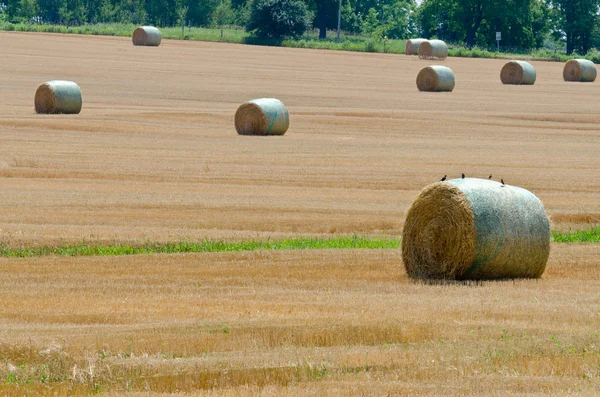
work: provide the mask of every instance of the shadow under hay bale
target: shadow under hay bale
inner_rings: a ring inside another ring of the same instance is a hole
[[[288,110],[282,102],[274,98],[262,98],[250,101],[243,104],[237,109],[235,116],[235,127],[239,135],[284,135],[288,129],[290,123]]]
[[[594,63],[588,60],[584,59],[573,59],[566,62],[563,71],[563,77],[565,81],[573,82],[594,82],[597,75],[597,71]]]
[[[132,41],[134,45],[139,46],[160,46],[162,38],[160,30],[154,27],[148,26],[143,26],[135,29],[132,35]]]
[[[440,92],[452,92],[455,86],[455,78],[451,69],[445,66],[433,65],[424,68],[420,71],[417,77],[416,82],[419,91]]]
[[[41,84],[36,91],[34,102],[36,113],[41,114],[76,114],[80,113],[82,106],[82,97],[80,88],[76,83],[69,81],[54,80]]]
[[[418,51],[420,44],[426,41],[427,41],[427,39],[421,38],[418,38],[414,39],[410,39],[406,41],[405,48],[405,55],[418,55]]]
[[[402,253],[404,265],[409,276],[418,279],[478,280],[512,278],[540,278],[545,269],[550,249],[550,231],[549,222],[542,203],[536,196],[524,189],[488,180],[467,178],[435,183],[426,187],[412,205],[407,215],[403,231],[402,244]]]
[[[533,85],[536,80],[536,72],[534,68],[530,63],[523,61],[510,61],[504,65],[501,71],[500,77],[503,84],[526,85]]]
[[[445,42],[441,40],[425,40],[419,45],[418,50],[418,54],[419,58],[426,59],[437,59],[442,60],[448,58],[448,48]]]

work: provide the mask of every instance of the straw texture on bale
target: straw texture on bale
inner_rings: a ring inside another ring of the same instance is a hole
[[[132,41],[134,45],[139,46],[159,46],[161,43],[161,32],[157,28],[149,26],[143,26],[135,29],[132,35]]]
[[[550,248],[550,231],[549,222],[543,206],[539,199],[527,190],[512,186],[502,186],[500,182],[471,178],[435,183],[426,187],[412,205],[407,215],[403,231],[402,250],[403,262],[410,277],[421,279],[489,279],[512,278],[539,278],[545,270]]]
[[[536,80],[536,72],[534,68],[530,63],[523,61],[510,61],[504,65],[501,71],[500,77],[503,84],[528,85],[533,85]]]
[[[443,59],[447,58],[448,54],[448,48],[445,42],[441,40],[426,40],[419,45],[418,50],[418,54],[419,58],[428,59]]]
[[[454,75],[451,69],[444,66],[433,65],[423,68],[418,75],[416,81],[419,91],[423,91],[440,92],[445,91],[450,92],[454,89],[455,83]]]
[[[405,54],[408,55],[418,55],[418,51],[420,44],[428,40],[421,38],[418,38],[414,39],[408,39],[405,45]]]
[[[80,88],[75,82],[55,80],[41,84],[36,91],[34,102],[36,112],[42,114],[76,114],[80,113],[82,106],[82,97]]]
[[[236,112],[235,117],[235,127],[239,135],[284,135],[288,129],[290,124],[288,111],[284,104],[276,98],[262,98],[247,102],[241,105]]]
[[[565,81],[587,82],[591,82],[595,81],[597,75],[597,71],[594,63],[588,60],[584,59],[573,59],[566,62],[563,71],[563,77]]]

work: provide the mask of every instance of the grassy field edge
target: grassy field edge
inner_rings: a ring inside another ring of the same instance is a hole
[[[240,27],[192,28],[185,28],[183,34],[180,27],[162,27],[161,31],[163,39],[202,41],[271,46],[279,46],[291,48],[303,48],[361,52],[404,54],[405,40],[394,39],[380,40],[366,36],[344,35],[340,42],[332,38],[321,41],[316,33],[310,32],[297,40],[289,39],[280,41],[270,40],[259,40],[253,37]],[[523,53],[497,52],[475,47],[471,48],[449,44],[449,57],[509,59],[565,62],[570,59],[577,58],[587,59],[600,64],[600,52],[592,49],[587,55],[577,54],[568,55],[564,53],[542,49]],[[0,22],[0,31],[33,32],[129,37],[137,25],[115,23],[73,26],[20,23]]]

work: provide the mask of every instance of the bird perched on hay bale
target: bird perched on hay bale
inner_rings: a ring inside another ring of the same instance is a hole
[[[426,279],[488,279],[511,278],[538,278],[543,274],[548,259],[550,246],[550,230],[548,218],[540,200],[529,191],[515,186],[504,186],[500,183],[485,179],[461,178],[432,184],[426,187],[412,205],[406,217],[402,237],[402,257],[408,275],[413,278]]]

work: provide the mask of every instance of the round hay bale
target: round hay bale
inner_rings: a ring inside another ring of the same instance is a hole
[[[80,113],[82,106],[82,97],[80,88],[76,83],[69,81],[54,80],[41,84],[36,90],[34,102],[36,113],[41,114],[76,114]]]
[[[287,109],[283,103],[277,99],[273,98],[262,98],[249,101],[241,105],[237,110],[235,116],[235,127],[239,135],[284,135],[289,127],[289,114]]]
[[[418,55],[418,51],[420,44],[426,41],[427,41],[427,39],[421,38],[417,38],[415,39],[410,39],[406,41],[405,48],[405,54],[408,55]]]
[[[588,60],[582,59],[573,59],[566,62],[563,71],[563,77],[565,81],[590,82],[595,81],[597,75],[597,71],[594,63]]]
[[[488,180],[468,178],[435,183],[426,187],[412,205],[407,215],[403,231],[402,244],[403,261],[409,277],[421,279],[489,279],[512,278],[539,278],[545,270],[550,248],[550,231],[549,222],[542,203],[536,196],[524,189]]]
[[[135,29],[132,35],[132,41],[134,45],[139,46],[159,46],[161,43],[161,32],[157,28],[149,26],[143,26]]]
[[[432,65],[424,68],[420,71],[417,77],[416,82],[419,91],[423,91],[440,92],[444,91],[451,92],[455,86],[455,79],[452,70],[448,67],[436,65]]]
[[[419,58],[426,59],[439,59],[441,60],[447,58],[448,54],[448,48],[445,42],[441,40],[426,40],[419,45],[418,50],[418,54]]]
[[[536,72],[534,68],[530,63],[522,61],[510,61],[504,65],[501,71],[500,77],[503,84],[528,85],[533,85],[536,80]]]

